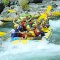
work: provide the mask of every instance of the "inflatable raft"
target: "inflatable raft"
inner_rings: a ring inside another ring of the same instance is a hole
[[[46,40],[48,41],[51,37],[52,35],[52,28],[50,26],[49,29],[47,33],[45,33],[45,36],[41,39],[36,41],[41,41],[39,42]],[[24,40],[18,40],[18,39],[11,42],[15,45],[19,43],[27,44],[28,42],[34,39],[35,38],[32,39],[28,38]],[[37,38],[38,40],[38,37]]]

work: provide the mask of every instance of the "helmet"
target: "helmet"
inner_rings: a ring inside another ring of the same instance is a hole
[[[14,26],[15,30],[18,26],[18,24],[15,24]]]

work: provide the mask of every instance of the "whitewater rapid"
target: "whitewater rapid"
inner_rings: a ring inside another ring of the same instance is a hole
[[[19,43],[15,45],[8,41],[2,45],[4,47],[0,49],[1,50],[0,55],[0,59],[3,60],[59,60],[60,59],[59,55],[60,57],[60,45],[57,45],[53,43],[49,43],[49,42],[45,40],[41,41],[38,41],[34,40],[36,41],[31,41],[26,44]],[[52,27],[53,31],[57,31],[56,30],[58,31],[60,27],[59,24],[60,26],[60,20],[56,21],[54,21],[50,20],[50,26]],[[54,38],[51,39],[54,40]],[[54,34],[56,33],[52,33]],[[54,35],[54,36],[55,36],[56,35]]]

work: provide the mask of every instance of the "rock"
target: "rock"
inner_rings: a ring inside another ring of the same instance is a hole
[[[43,0],[33,0],[33,3],[42,3]]]
[[[4,24],[1,20],[0,22],[0,26],[2,26]]]
[[[0,15],[1,13],[5,7],[3,3],[0,3]]]

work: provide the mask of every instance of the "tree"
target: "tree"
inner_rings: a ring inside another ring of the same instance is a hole
[[[10,0],[2,0],[2,4],[3,2],[6,7],[8,4],[9,4]]]

